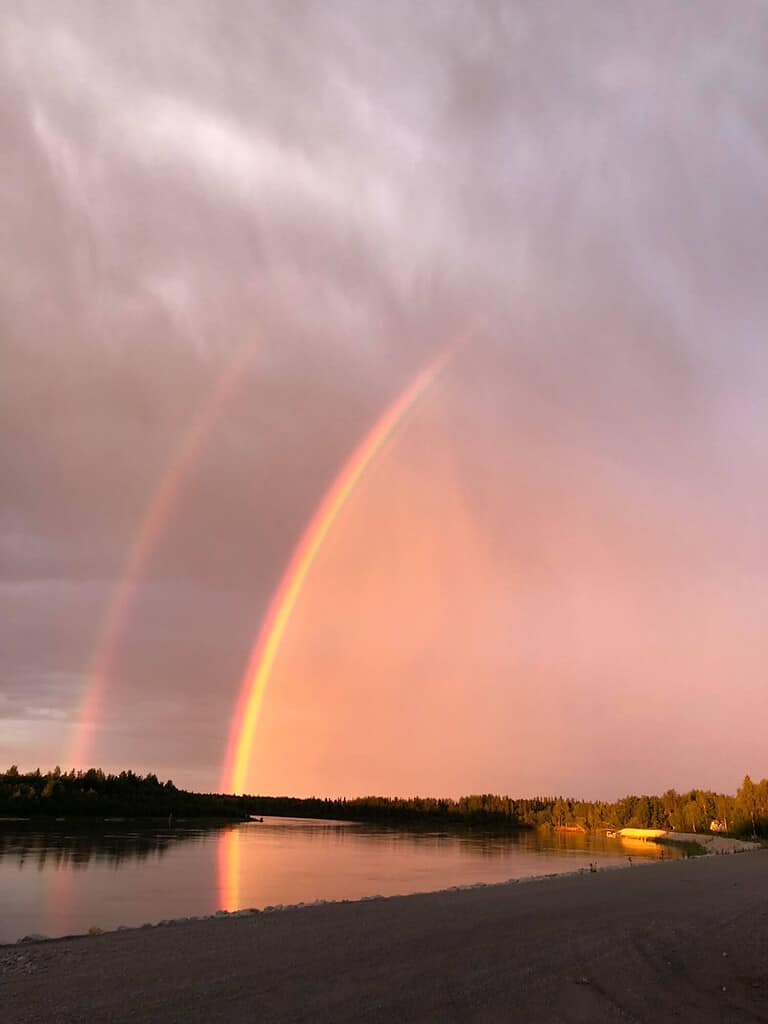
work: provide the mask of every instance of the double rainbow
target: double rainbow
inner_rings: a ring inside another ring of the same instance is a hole
[[[232,719],[221,778],[221,791],[243,793],[255,733],[269,678],[291,617],[315,559],[339,515],[372,462],[406,419],[408,414],[466,342],[462,341],[448,344],[387,407],[343,465],[323,497],[294,550],[273,597],[250,654]],[[254,348],[241,349],[222,376],[208,401],[189,428],[170,467],[152,499],[124,567],[119,585],[107,610],[75,724],[66,763],[73,767],[86,767],[120,640],[132,610],[141,578],[157,544],[168,525],[181,492],[208,441],[210,433],[240,385]]]

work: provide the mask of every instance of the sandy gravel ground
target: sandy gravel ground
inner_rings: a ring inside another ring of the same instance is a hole
[[[712,833],[689,833],[667,832],[666,837],[672,841],[679,842],[694,842],[702,846],[709,854],[727,854],[737,852],[742,852],[759,848],[758,844]]]
[[[227,1022],[514,1021],[527,1022],[678,1021],[731,1023],[768,1021],[768,850],[729,856],[696,858],[556,879],[223,919],[0,948],[0,1019],[4,1022]]]

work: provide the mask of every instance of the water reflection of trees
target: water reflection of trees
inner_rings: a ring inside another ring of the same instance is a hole
[[[490,859],[504,859],[513,851],[567,855],[581,854],[591,856],[624,857],[627,851],[603,835],[578,831],[529,830],[477,827],[448,823],[444,829],[437,830],[427,824],[394,825],[357,822],[339,822],[310,819],[267,817],[264,824],[239,826],[246,829],[255,828],[291,837],[300,834],[303,841],[323,847],[331,843],[338,845],[368,845],[373,841],[395,852],[410,849],[415,852],[436,851],[459,853],[463,852]],[[679,851],[642,842],[639,849],[630,851],[635,856],[650,859],[680,856]]]
[[[92,862],[117,867],[129,861],[145,862],[153,858],[162,858],[169,850],[183,844],[198,843],[215,836],[226,826],[196,827],[137,828],[135,823],[109,823],[107,828],[73,828],[72,826],[42,831],[37,827],[22,828],[15,822],[12,829],[0,827],[0,861],[14,861],[19,868],[62,868],[78,870],[86,869]]]
[[[67,823],[41,830],[38,824],[0,823],[0,861],[15,863],[20,868],[83,870],[93,863],[117,867],[130,862],[142,862],[161,858],[170,850],[184,844],[193,844],[219,837],[233,827],[229,825],[182,827],[140,827],[134,822],[100,823],[100,827]],[[372,841],[393,851],[403,849],[465,852],[491,859],[506,857],[514,849],[530,852],[575,853],[616,855],[616,847],[602,837],[588,834],[516,830],[510,831],[449,826],[445,830],[416,826],[408,828],[360,823],[271,818],[260,824],[237,826],[244,830],[253,829],[296,837],[298,833],[308,844],[369,845]],[[636,856],[656,857],[660,851],[652,844],[643,844],[643,849],[633,852]],[[674,856],[676,851],[667,851],[665,856]]]

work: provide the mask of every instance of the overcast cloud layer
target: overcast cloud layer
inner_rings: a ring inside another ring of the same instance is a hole
[[[151,500],[224,374],[234,375],[230,397],[180,482],[116,651],[91,755],[103,767],[153,770],[196,788],[216,787],[235,698],[253,637],[294,544],[331,478],[381,411],[441,347],[467,332],[472,337],[346,508],[316,567],[282,648],[253,755],[252,790],[301,793],[567,791],[593,796],[697,784],[732,790],[745,771],[765,775],[768,583],[766,441],[768,288],[768,10],[763,3],[361,3],[8,3],[0,22],[0,567],[0,760],[47,768],[64,756],[114,589]]]

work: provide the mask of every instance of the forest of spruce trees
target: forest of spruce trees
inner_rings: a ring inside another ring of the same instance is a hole
[[[336,799],[200,794],[179,789],[170,781],[160,782],[155,774],[139,775],[129,770],[110,775],[98,769],[83,771],[20,772],[14,765],[0,775],[0,817],[67,817],[100,818],[116,816],[150,818],[217,818],[242,819],[252,815],[274,815],[364,821],[388,821],[404,823],[439,822],[510,828],[557,827],[579,826],[588,830],[613,829],[631,826],[690,832],[707,832],[714,821],[733,835],[768,837],[768,778],[754,784],[748,775],[734,796],[695,789],[681,794],[672,789],[659,796],[627,796],[614,802],[590,801],[548,796],[519,799],[489,794],[467,796],[459,799],[362,797],[351,799]]]

